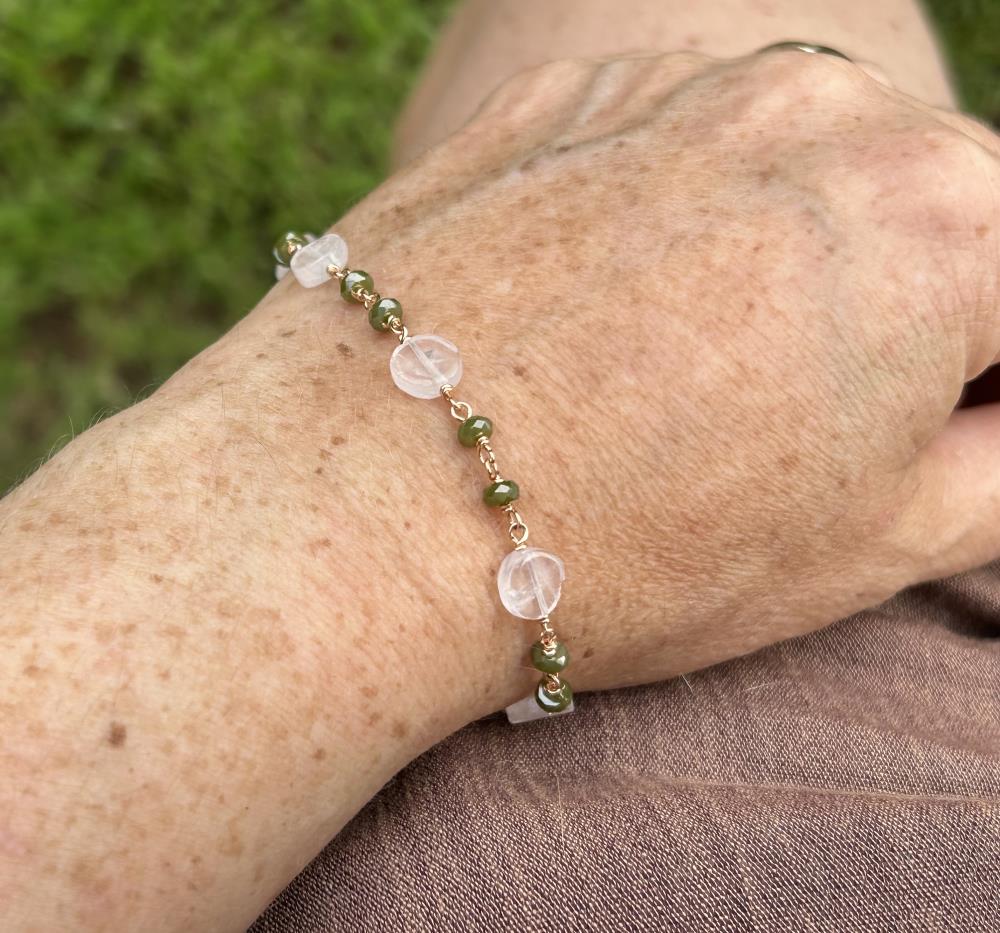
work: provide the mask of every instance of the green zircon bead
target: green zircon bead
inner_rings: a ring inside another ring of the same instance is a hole
[[[499,480],[486,487],[483,494],[484,502],[488,505],[496,507],[503,507],[518,499],[519,495],[519,488],[515,482],[507,480]]]
[[[304,236],[295,232],[289,231],[282,235],[276,242],[273,248],[273,254],[276,261],[281,265],[288,266],[292,257],[296,251],[307,243]]]
[[[341,292],[343,299],[351,301],[359,301],[353,293],[354,289],[359,288],[369,292],[373,291],[373,279],[368,273],[360,270],[354,270],[347,273],[341,281]]]
[[[393,298],[382,298],[372,307],[369,313],[369,324],[378,331],[387,331],[389,319],[394,317],[402,321],[403,313],[401,303]]]
[[[490,419],[483,416],[473,415],[462,422],[458,429],[458,438],[462,446],[469,448],[475,447],[480,438],[490,438],[493,433],[493,425]]]
[[[557,692],[551,693],[546,689],[547,680],[543,678],[539,683],[535,692],[535,699],[541,709],[547,713],[556,713],[561,712],[569,706],[573,699],[572,689],[568,683],[563,680]]]
[[[545,649],[541,642],[537,642],[532,645],[530,654],[533,667],[544,673],[557,674],[565,668],[569,661],[569,654],[565,646],[559,642],[554,643],[549,651]]]

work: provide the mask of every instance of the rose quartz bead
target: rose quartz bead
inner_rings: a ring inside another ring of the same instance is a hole
[[[310,288],[325,284],[331,277],[329,267],[346,268],[348,256],[347,243],[338,234],[327,234],[297,249],[290,260],[290,267],[297,280],[303,287]]]
[[[561,585],[565,578],[565,569],[563,561],[555,555],[539,548],[526,547],[512,551],[501,563],[497,577],[498,588],[501,600],[508,612],[522,619],[537,620],[549,615],[557,605],[561,594]]]
[[[407,336],[394,351],[390,360],[390,370],[393,381],[403,391],[416,398],[429,399],[437,397],[443,385],[457,386],[462,374],[462,361],[457,347],[449,341],[436,335]]]

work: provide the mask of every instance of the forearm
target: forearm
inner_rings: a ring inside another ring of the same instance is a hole
[[[241,929],[398,768],[459,726],[510,701],[523,641],[490,599],[489,577],[501,543],[478,526],[461,459],[449,448],[450,420],[390,397],[383,344],[369,337],[328,292],[319,303],[292,286],[277,289],[240,327],[184,369],[151,398],[81,436],[1,503],[3,753],[0,762],[0,895],[10,929]]]
[[[969,491],[971,476],[995,476],[994,430],[985,418],[957,444],[948,419],[964,380],[997,354],[987,315],[964,303],[969,284],[995,276],[991,186],[971,183],[993,146],[911,107],[843,61],[783,52],[721,66],[685,59],[558,63],[516,80],[462,132],[383,186],[336,227],[383,292],[402,300],[411,332],[447,335],[466,355],[459,396],[493,419],[503,474],[519,483],[532,541],[561,555],[569,571],[555,624],[571,646],[574,690],[640,683],[705,666],[829,623],[913,583],[996,555],[996,525],[992,487]],[[506,525],[481,504],[483,476],[474,454],[459,448],[445,403],[413,400],[392,388],[386,368],[393,338],[375,333],[330,284],[307,292],[288,277],[246,320],[143,403],[80,437],[0,505],[3,618],[0,893],[16,928],[239,929],[398,768],[455,728],[528,693],[533,679],[524,659],[532,635],[501,610],[495,581]],[[957,485],[947,463],[959,456],[967,464]],[[926,183],[949,177],[955,191]]]

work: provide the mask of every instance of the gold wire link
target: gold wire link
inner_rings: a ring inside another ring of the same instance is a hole
[[[387,319],[387,325],[386,329],[395,335],[401,344],[408,338],[408,332],[405,326],[397,316],[393,315]]]
[[[503,511],[507,513],[509,522],[508,533],[516,550],[525,547],[529,534],[528,526],[512,503],[504,507]]]
[[[446,384],[440,387],[441,394],[449,403],[451,416],[457,420],[463,422],[472,416],[472,409],[470,404],[464,401],[457,400],[453,397],[454,385]]]
[[[370,311],[381,298],[380,294],[376,291],[372,292],[356,287],[351,291],[363,305],[366,311]]]
[[[508,534],[515,549],[525,548],[529,535],[528,525],[512,503],[502,508],[508,518]],[[488,438],[480,437],[476,444],[480,461],[494,483],[502,480],[495,453]],[[470,403],[454,398],[454,385],[446,384],[440,388],[441,394],[449,404],[451,417],[463,422],[473,415]],[[540,620],[539,642],[545,652],[554,654],[558,642],[556,633],[547,615]],[[351,294],[369,312],[382,298],[377,291],[368,291],[359,285],[353,288]],[[409,335],[407,328],[398,316],[390,315],[386,320],[385,330],[395,335],[401,344],[407,340]],[[546,673],[543,679],[543,689],[551,695],[557,695],[564,685],[558,674]],[[331,278],[342,283],[352,270],[347,267],[330,266],[326,269]]]
[[[494,483],[502,480],[496,459],[495,453],[487,437],[480,437],[477,441],[477,445],[480,461],[485,468],[490,478]]]

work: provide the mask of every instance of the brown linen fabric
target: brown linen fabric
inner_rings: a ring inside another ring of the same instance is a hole
[[[252,926],[253,933],[365,933],[369,931],[774,931],[947,931],[998,933],[1000,919],[1000,565],[904,593],[882,606],[817,633],[693,675],[688,680],[581,697],[576,715],[512,728],[499,716],[475,722],[401,771]]]

